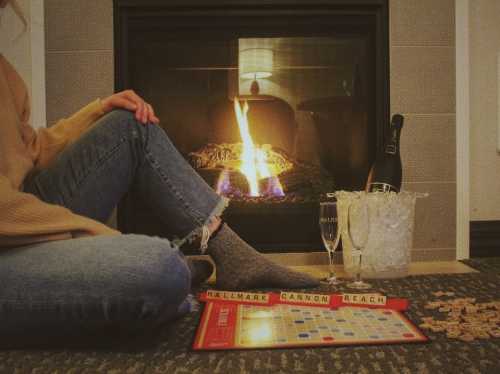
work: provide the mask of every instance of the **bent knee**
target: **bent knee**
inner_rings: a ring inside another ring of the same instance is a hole
[[[128,110],[115,108],[110,112],[106,114],[103,118],[107,118],[113,121],[121,122],[126,121],[137,121],[135,117],[135,113],[132,112]]]
[[[104,126],[106,126],[119,135],[118,136],[135,139],[140,139],[144,142],[148,137],[148,133],[154,132],[150,135],[154,137],[158,136],[157,131],[163,133],[164,132],[161,127],[152,123],[147,123],[145,124],[136,119],[135,113],[124,109],[115,109],[104,116],[100,120]]]
[[[98,122],[99,126],[103,126],[108,131],[112,131],[116,136],[123,137],[138,137],[138,134],[141,130],[141,125],[137,119],[136,120],[135,115],[133,112],[123,109],[115,109],[101,117]]]

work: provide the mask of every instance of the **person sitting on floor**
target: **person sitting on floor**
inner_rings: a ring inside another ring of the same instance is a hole
[[[200,241],[200,252],[212,256],[216,266],[216,286],[221,289],[236,290],[261,287],[303,288],[317,286],[319,281],[309,275],[295,272],[271,262],[240,238],[220,217],[228,201],[214,192],[179,153],[160,126],[152,106],[131,90],[119,92],[101,100],[97,99],[70,117],[59,121],[52,127],[35,130],[29,125],[30,106],[26,87],[20,76],[4,56],[0,54],[0,332],[1,338],[30,331],[43,335],[49,331],[72,332],[83,330],[90,331],[111,326],[132,330],[169,321],[185,309],[193,279],[199,282],[207,279],[213,269],[205,264],[187,260],[179,249],[185,241]],[[132,201],[148,208],[164,227],[165,238],[134,234],[124,234],[104,224],[116,205],[120,208]],[[19,11],[19,5],[12,0],[0,0],[0,9],[11,3]]]

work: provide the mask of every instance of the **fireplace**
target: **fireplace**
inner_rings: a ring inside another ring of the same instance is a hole
[[[179,150],[204,179],[222,194],[232,199],[224,217],[246,240],[262,251],[316,250],[322,248],[318,226],[318,199],[321,194],[336,189],[354,190],[363,188],[369,169],[383,138],[384,125],[389,118],[388,0],[334,0],[204,1],[114,0],[115,36],[115,90],[132,88],[154,105],[163,127]],[[144,211],[142,232],[162,236],[162,231]]]

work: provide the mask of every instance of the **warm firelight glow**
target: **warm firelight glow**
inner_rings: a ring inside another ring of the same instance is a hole
[[[243,143],[243,149],[240,158],[240,164],[239,169],[245,176],[248,181],[250,191],[249,196],[261,196],[259,189],[259,179],[268,178],[268,183],[272,183],[272,186],[268,186],[267,190],[278,196],[284,195],[281,185],[277,176],[273,176],[268,165],[266,150],[260,148],[255,146],[250,133],[247,114],[249,109],[248,103],[245,101],[242,107],[236,97],[234,100],[234,107],[241,138]]]
[[[249,340],[253,343],[255,344],[260,342],[264,342],[268,341],[272,339],[272,328],[269,322],[259,322],[259,323],[252,326],[253,327],[249,329]]]

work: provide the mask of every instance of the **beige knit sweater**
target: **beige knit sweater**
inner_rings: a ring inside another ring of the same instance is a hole
[[[36,131],[29,125],[30,107],[26,87],[22,79],[9,62],[0,54],[0,248],[16,246],[45,241],[66,239],[88,235],[116,235],[120,233],[99,222],[73,213],[64,207],[45,203],[33,195],[20,191],[23,180],[31,170],[47,168],[62,150],[77,139],[94,124],[96,120],[104,114],[100,100],[94,101],[69,118],[60,121],[50,128],[43,128]]]

